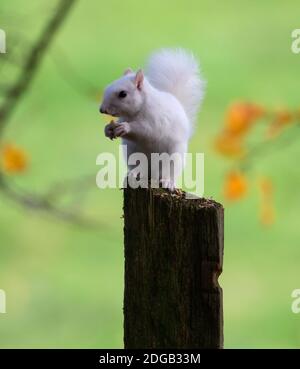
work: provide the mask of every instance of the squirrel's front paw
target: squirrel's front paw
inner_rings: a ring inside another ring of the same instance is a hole
[[[104,130],[105,136],[111,139],[111,141],[114,137],[115,139],[114,131],[115,123],[116,122],[112,121],[110,123],[106,125]]]
[[[130,131],[130,126],[128,122],[123,122],[119,123],[116,123],[114,129],[114,136],[117,137],[123,137],[127,135]]]

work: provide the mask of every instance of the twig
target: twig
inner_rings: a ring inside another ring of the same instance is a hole
[[[0,136],[9,118],[17,104],[24,95],[33,79],[36,73],[45,53],[59,28],[62,24],[66,16],[74,4],[76,0],[61,0],[53,16],[47,24],[28,56],[21,73],[20,76],[14,85],[6,93],[5,99],[0,108]]]
[[[58,5],[54,14],[46,25],[37,41],[29,52],[19,77],[13,85],[4,90],[4,94],[2,103],[0,107],[0,136],[2,135],[4,127],[6,126],[13,111],[30,86],[31,83],[55,34],[58,30],[76,0],[61,0]],[[70,191],[70,186],[74,187],[76,182],[60,184],[58,187],[54,187],[44,195],[37,195],[17,188],[0,173],[0,191],[8,198],[23,207],[44,212],[44,213],[69,222],[86,226],[94,226],[99,224],[73,211],[59,207],[53,200],[56,200],[58,196],[66,193]]]
[[[258,155],[270,153],[270,149],[271,150],[275,148],[278,148],[278,146],[274,145],[274,141],[271,140],[266,143],[264,140],[264,142],[260,142],[253,146],[247,153],[246,157],[241,160],[240,164],[240,168],[243,170],[249,170],[251,166],[255,160]],[[291,135],[284,137],[280,142],[281,145],[284,145],[283,148],[287,149],[287,144],[291,144],[295,142],[299,138],[297,134],[291,134]],[[294,127],[300,127],[300,123],[296,123]]]
[[[90,185],[95,185],[95,175],[93,174],[91,175],[87,175],[76,178],[69,179],[59,182],[55,183],[46,191],[45,196],[49,199],[53,200],[63,196],[64,195],[71,192],[78,192],[82,191],[83,187],[92,186]]]
[[[0,190],[6,197],[25,208],[41,212],[47,215],[78,225],[92,227],[99,227],[99,223],[82,215],[83,214],[77,214],[67,209],[61,208],[54,204],[51,200],[47,195],[43,196],[37,196],[36,194],[22,191],[13,187],[12,184],[5,180],[4,176],[0,174]]]

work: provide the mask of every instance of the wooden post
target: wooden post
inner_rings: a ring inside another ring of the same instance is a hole
[[[176,195],[162,189],[137,189],[125,188],[124,193],[124,203],[125,269],[124,318],[124,340],[125,348],[223,348],[223,323],[222,290],[218,284],[218,277],[222,270],[223,248],[223,207],[214,201],[205,199],[186,199],[184,195]]]

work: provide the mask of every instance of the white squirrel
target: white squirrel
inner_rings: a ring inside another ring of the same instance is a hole
[[[121,78],[114,81],[105,89],[103,101],[100,107],[100,112],[118,117],[118,121],[109,123],[105,128],[105,135],[111,139],[121,137],[123,145],[127,146],[127,156],[125,160],[132,174],[136,166],[128,165],[128,160],[131,154],[138,153],[143,153],[151,164],[151,154],[156,153],[161,154],[165,153],[169,155],[176,154],[172,170],[164,171],[161,167],[157,168],[159,173],[153,174],[154,167],[146,167],[152,179],[158,179],[162,187],[174,190],[177,179],[184,167],[184,155],[187,151],[189,140],[193,132],[193,126],[204,93],[204,83],[200,76],[198,64],[193,55],[182,49],[162,49],[151,56],[148,62],[145,75],[141,69],[135,73],[129,67]]]

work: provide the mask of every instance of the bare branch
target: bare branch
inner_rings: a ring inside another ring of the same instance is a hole
[[[257,159],[257,156],[261,156],[263,154],[265,158],[269,153],[274,153],[274,151],[280,152],[280,149],[285,150],[290,147],[294,143],[296,143],[298,139],[298,135],[294,131],[299,129],[300,125],[299,123],[296,123],[291,131],[288,136],[282,137],[280,141],[275,141],[271,140],[267,142],[263,141],[258,143],[249,149],[246,156],[241,159],[239,165],[240,169],[244,171],[246,170],[250,170],[253,165]],[[277,146],[276,143],[277,142]]]
[[[24,95],[30,85],[39,67],[45,53],[59,28],[76,0],[61,0],[53,16],[48,22],[28,56],[19,78],[17,80],[15,84],[7,91],[4,102],[0,108],[0,135],[3,131],[3,129],[17,104]]]
[[[36,74],[46,52],[59,28],[76,0],[60,0],[54,14],[49,20],[38,39],[33,45],[26,57],[25,62],[21,70],[20,75],[11,87],[5,85],[1,86],[2,91],[4,96],[0,108],[0,137],[3,132],[4,127],[6,126],[13,111],[30,86],[33,79]],[[0,191],[8,198],[24,208],[39,211],[46,215],[49,215],[62,220],[84,226],[95,226],[99,227],[99,223],[91,220],[74,210],[61,207],[57,203],[57,199],[63,195],[72,193],[74,189],[78,190],[84,184],[90,183],[91,176],[78,180],[74,180],[53,186],[43,195],[38,195],[34,193],[25,191],[13,185],[4,175],[0,173]]]
[[[26,192],[22,190],[15,188],[7,181],[3,175],[0,175],[0,189],[3,194],[9,199],[21,206],[27,209],[38,211],[45,214],[70,223],[87,227],[99,227],[99,222],[98,222],[71,210],[59,207],[49,198],[48,193],[44,196],[37,195],[33,193]]]
[[[68,193],[72,192],[73,193],[77,193],[82,192],[82,190],[92,185],[95,186],[95,175],[93,174],[91,175],[87,175],[76,178],[69,179],[55,183],[46,191],[45,196],[49,199],[54,200],[60,198]]]

